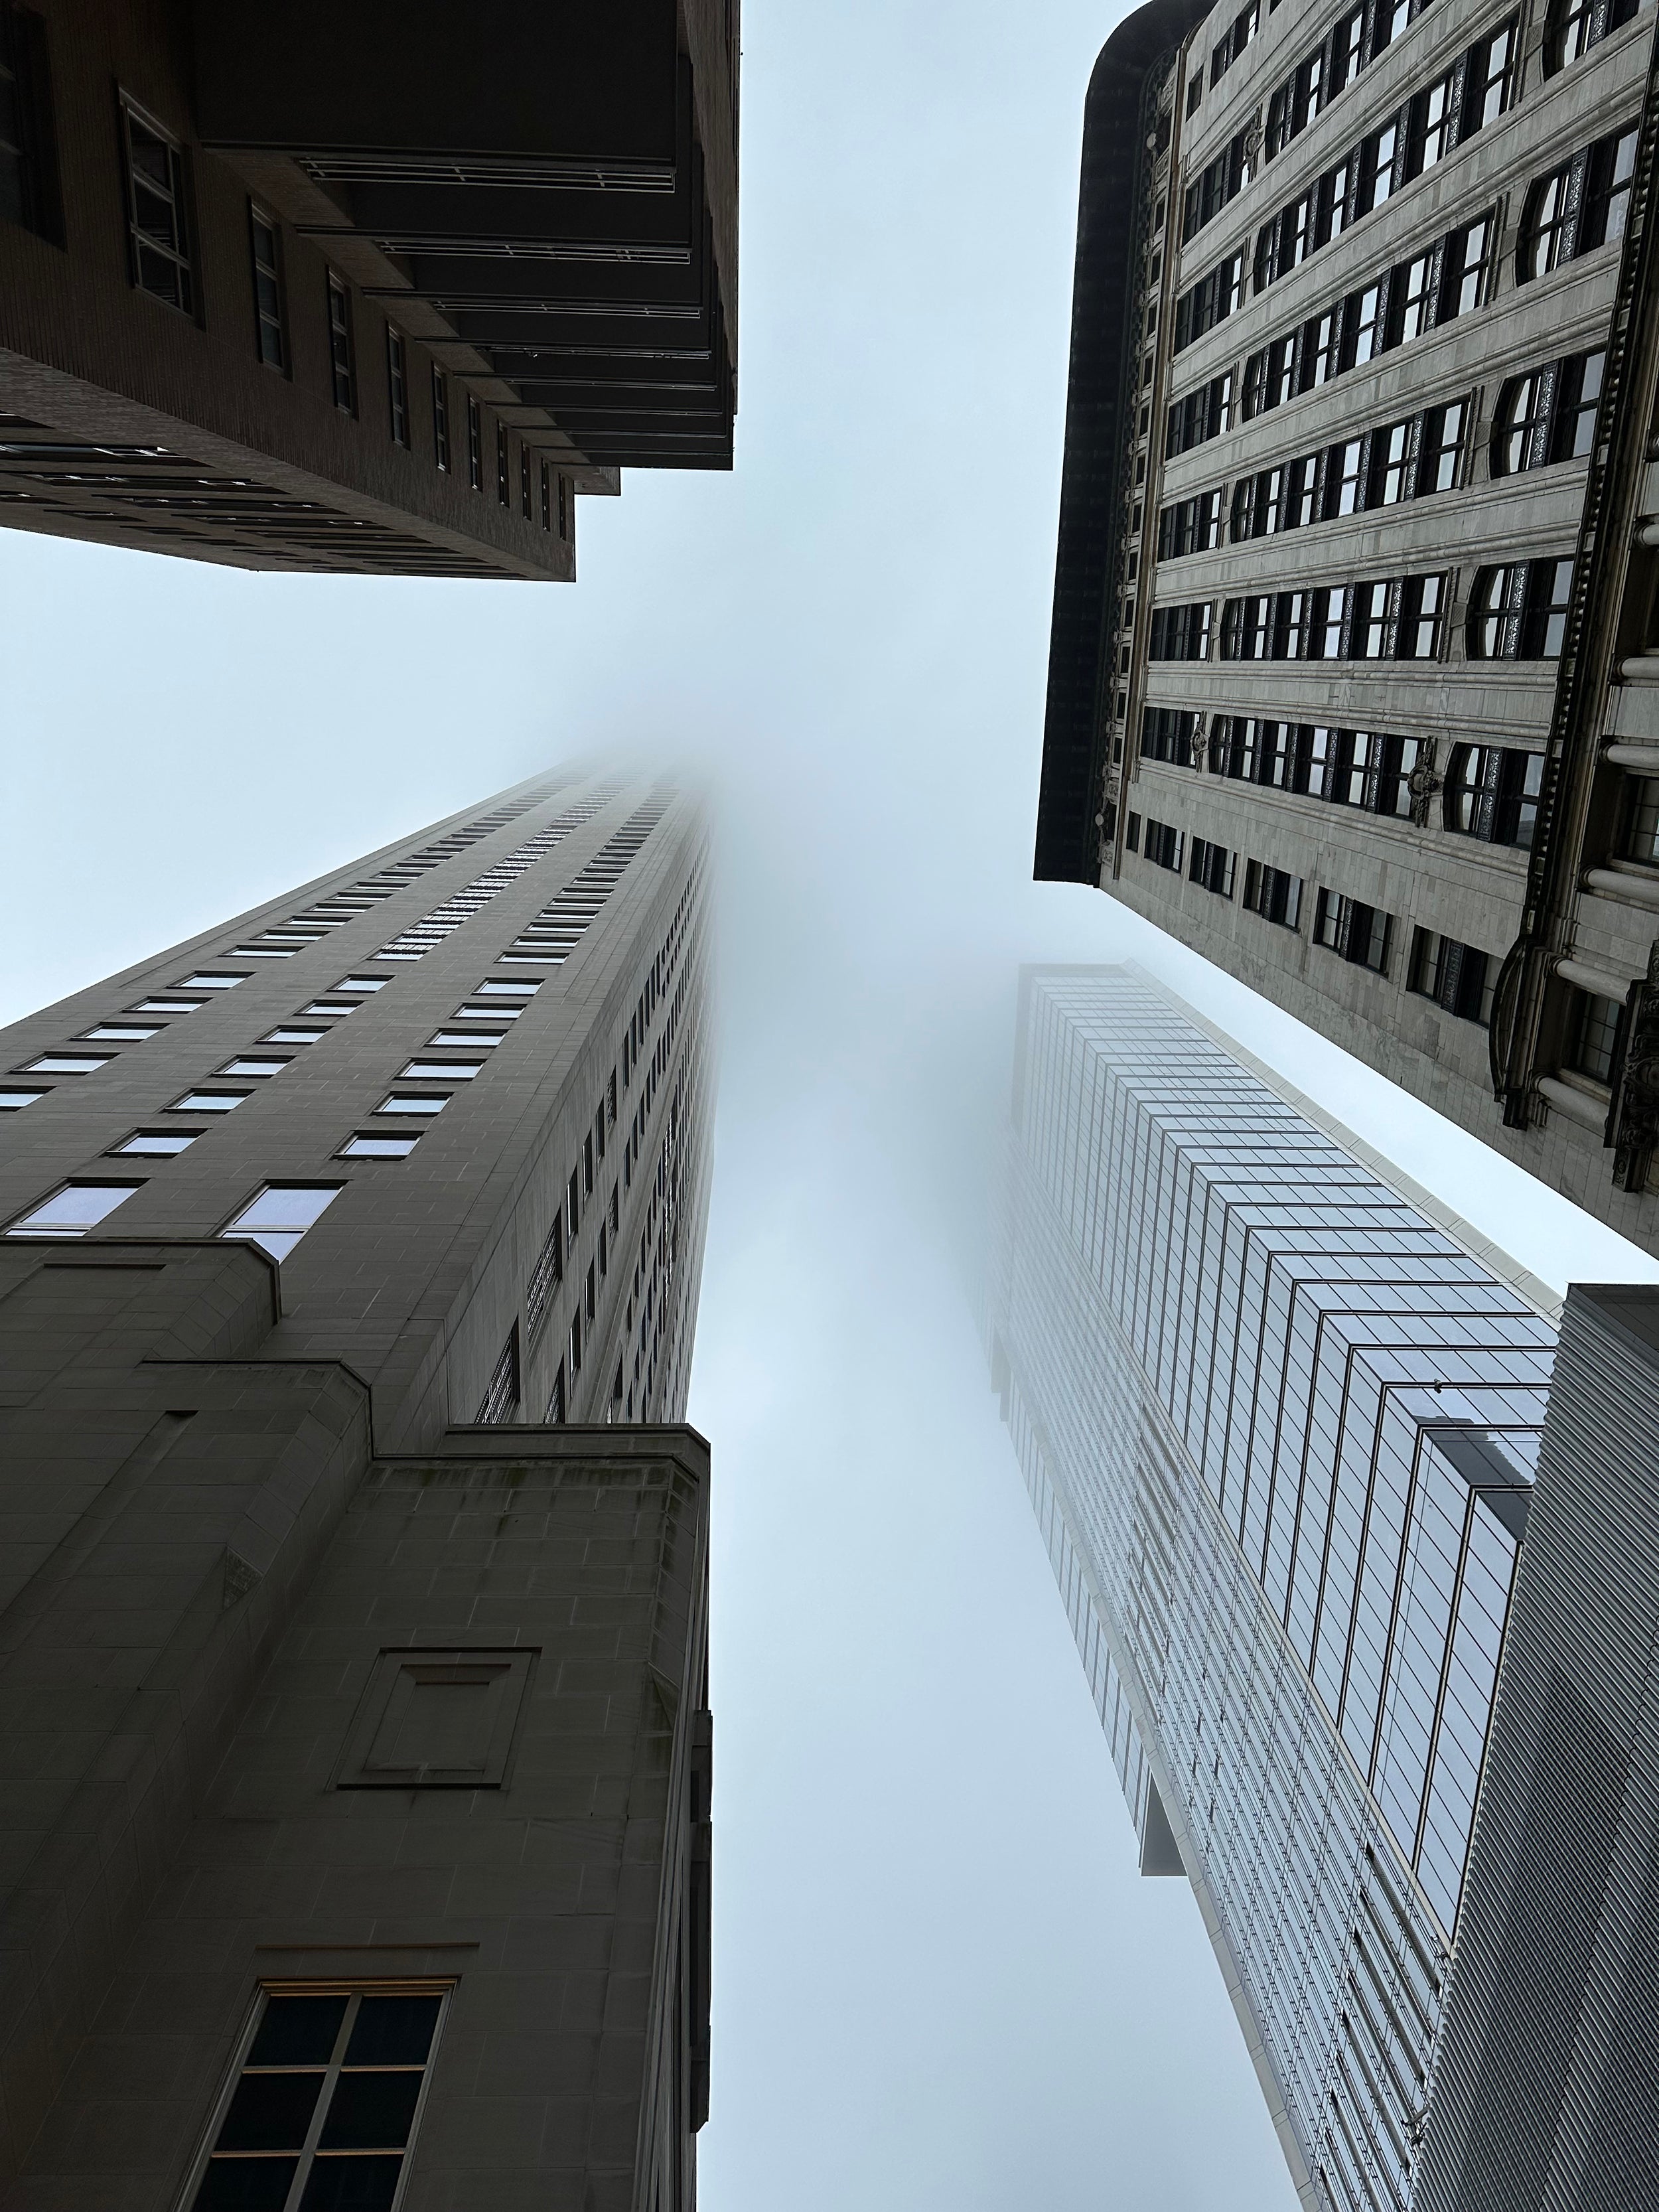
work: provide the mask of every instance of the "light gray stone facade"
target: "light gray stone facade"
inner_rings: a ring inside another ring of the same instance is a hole
[[[1524,4],[1215,9],[1202,19],[1159,0],[1109,41],[1090,99],[1097,131],[1115,48],[1138,26],[1139,155],[1115,181],[1088,142],[1037,873],[1095,881],[1650,1249],[1659,1249],[1659,1194],[1646,1188],[1659,1111],[1659,966],[1648,981],[1659,924],[1659,732],[1647,649],[1659,472],[1648,451],[1658,363],[1650,210],[1655,131],[1652,9]],[[1134,243],[1123,274],[1103,284],[1111,192]]]

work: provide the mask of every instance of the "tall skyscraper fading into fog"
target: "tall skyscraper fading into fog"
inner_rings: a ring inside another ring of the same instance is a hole
[[[1036,873],[1098,884],[1650,1249],[1659,1251],[1659,495],[1651,443],[1659,380],[1659,278],[1652,214],[1659,105],[1653,9],[1633,0],[1340,0],[1316,10],[1268,0],[1152,0],[1118,24],[1098,58],[1085,113],[1067,417]]]
[[[386,849],[11,1027],[0,1040],[0,1499],[6,1515],[0,1614],[4,2016],[0,2166],[16,2200],[70,2207],[422,2207],[478,2201],[685,2212],[707,2087],[709,1724],[706,1709],[707,1450],[683,1419],[709,1180],[706,836],[698,805],[660,782],[550,775]]]
[[[1571,2053],[1602,1919],[1638,1921],[1639,1871],[1607,1882],[1621,1821],[1638,1850],[1651,1844],[1640,1819],[1620,1810],[1620,1775],[1659,1776],[1634,1711],[1644,1695],[1644,1610],[1659,1565],[1655,1468],[1584,1468],[1586,1379],[1562,1421],[1545,1422],[1558,1332],[1550,1295],[1142,976],[1124,969],[1037,969],[1022,978],[1014,1108],[989,1306],[992,1368],[1140,1838],[1144,1871],[1190,1875],[1304,2203],[1324,2212],[1516,2212],[1607,2199],[1542,2193],[1574,2088],[1529,2022],[1543,2008]],[[1620,1521],[1626,1534],[1597,1634],[1628,1671],[1611,1686],[1580,1651],[1596,1528]],[[1618,1755],[1553,1774],[1563,1695],[1607,1706],[1596,1736]],[[1652,1347],[1623,1370],[1624,1433],[1659,1424],[1659,1360]],[[1631,1996],[1624,2068],[1659,2029],[1645,1984]],[[1539,1540],[1527,1536],[1542,1441],[1544,1462],[1577,1461],[1544,1486]],[[1659,2134],[1623,2169],[1659,2189]],[[1525,2110],[1539,2188],[1509,2154]],[[1601,1858],[1570,1850],[1576,1820],[1605,1838]],[[1624,1297],[1659,1344],[1651,1293]],[[1441,2052],[1455,2052],[1450,2095],[1437,2095]],[[1537,1829],[1553,1791],[1569,1814]],[[1511,1921],[1543,1942],[1505,1943]]]

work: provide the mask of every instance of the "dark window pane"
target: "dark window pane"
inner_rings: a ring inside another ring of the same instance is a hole
[[[380,2073],[342,2073],[326,2115],[319,2143],[321,2149],[399,2149],[406,2142],[423,2076],[420,2070]]]
[[[192,2205],[192,2212],[282,2212],[299,2160],[293,2158],[214,2159],[210,2161]]]
[[[344,1994],[271,1997],[245,2064],[251,2067],[326,2063],[331,2057],[349,1999]]]
[[[396,2154],[389,2156],[319,2157],[314,2163],[301,2201],[300,2212],[389,2212],[396,2191],[403,2158]]]
[[[441,2002],[438,1996],[365,1996],[362,2001],[344,2060],[347,2067],[423,2063],[428,2052]]]
[[[319,2073],[246,2074],[239,2082],[215,2148],[219,2150],[275,2150],[302,2148],[324,2076]]]

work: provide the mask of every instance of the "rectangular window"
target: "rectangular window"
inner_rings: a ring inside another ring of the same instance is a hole
[[[374,1109],[375,1114],[432,1118],[443,1110],[450,1101],[450,1094],[395,1091],[387,1095]]]
[[[483,487],[483,436],[481,408],[476,398],[469,392],[466,402],[469,483],[473,491],[481,493]]]
[[[50,1089],[21,1089],[15,1087],[0,1088],[0,1112],[17,1111],[50,1095]]]
[[[244,1091],[191,1091],[175,1101],[167,1110],[195,1113],[224,1113],[231,1111],[253,1094]]]
[[[64,242],[46,21],[36,11],[0,0],[0,221],[11,222],[60,246]]]
[[[355,996],[369,994],[379,990],[392,979],[389,977],[374,977],[364,975],[350,975],[339,981],[332,988],[337,992]]]
[[[437,465],[441,471],[448,472],[452,465],[447,384],[447,374],[437,363],[434,362],[431,372],[432,403],[434,452]]]
[[[532,519],[532,465],[528,450],[521,445],[520,456],[520,502],[522,519],[529,522]]]
[[[141,1182],[75,1182],[63,1183],[52,1194],[15,1221],[5,1233],[14,1237],[35,1236],[67,1238],[82,1237],[144,1187]]]
[[[1304,880],[1264,863],[1248,861],[1243,904],[1267,921],[1294,930],[1298,927]]]
[[[395,444],[407,448],[410,443],[405,341],[402,334],[388,323],[386,332],[389,419],[390,434]]]
[[[568,477],[561,472],[557,477],[558,535],[568,543],[574,539],[574,489]]]
[[[1431,998],[1453,1016],[1484,1025],[1489,1022],[1498,963],[1485,952],[1425,928],[1414,929],[1408,987],[1413,993]]]
[[[562,1359],[555,1371],[553,1383],[545,1415],[545,1421],[550,1425],[561,1425],[566,1420],[566,1396],[564,1364]]]
[[[213,2212],[232,2205],[390,2208],[398,2197],[405,2159],[418,2128],[448,1987],[447,1984],[377,1984],[368,1990],[337,1984],[275,1985],[264,1990],[250,2039],[216,2112],[212,2145],[194,2182],[191,2212]]]
[[[342,1146],[337,1157],[345,1158],[404,1159],[411,1154],[419,1140],[419,1132],[400,1133],[371,1130],[355,1132]]]
[[[144,1129],[137,1132],[111,1148],[112,1156],[129,1156],[163,1158],[177,1156],[187,1149],[203,1133],[198,1130],[179,1129],[175,1131]]]
[[[492,1425],[509,1422],[517,1412],[520,1398],[520,1382],[518,1327],[516,1322],[512,1326],[495,1367],[475,1419],[476,1425]]]
[[[197,313],[198,295],[184,155],[177,142],[123,96],[120,107],[125,153],[131,276],[135,286],[192,318]]]
[[[1620,1027],[1624,1010],[1618,1001],[1594,994],[1577,991],[1570,1034],[1569,1064],[1573,1070],[1604,1085],[1610,1080]]]
[[[256,339],[259,360],[266,365],[285,374],[289,367],[286,309],[279,229],[276,218],[253,200],[249,203],[250,238],[256,319]]]
[[[540,515],[541,526],[544,532],[550,532],[552,524],[551,471],[549,463],[544,459],[539,467]]]
[[[1314,933],[1315,942],[1337,952],[1344,960],[1386,975],[1391,922],[1390,915],[1365,903],[1321,888],[1317,900]]]
[[[562,1214],[556,1212],[550,1229],[533,1267],[526,1293],[526,1320],[532,1340],[544,1321],[554,1293],[564,1279],[564,1245]]]
[[[498,503],[504,509],[510,505],[507,434],[505,425],[498,421],[495,434],[496,486]]]
[[[222,1239],[253,1242],[280,1262],[289,1256],[307,1231],[340,1194],[342,1185],[313,1186],[266,1184],[218,1233]]]
[[[1173,826],[1147,817],[1145,829],[1144,855],[1151,863],[1178,874],[1183,865],[1185,835]]]
[[[356,413],[354,335],[349,289],[341,279],[330,271],[327,280],[327,303],[332,397],[335,406],[347,414]]]
[[[1229,899],[1233,895],[1236,855],[1225,847],[1195,836],[1192,841],[1189,870],[1190,879],[1212,893]]]
[[[41,1055],[23,1067],[21,1073],[82,1075],[96,1072],[110,1064],[113,1056],[110,1054],[74,1054],[59,1051]]]

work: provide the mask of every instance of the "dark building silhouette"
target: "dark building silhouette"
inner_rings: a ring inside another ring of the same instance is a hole
[[[557,579],[574,574],[576,495],[617,492],[624,466],[729,468],[735,404],[738,32],[735,0],[622,0],[599,9],[532,8],[507,0],[456,9],[380,0],[5,0],[0,6],[0,518],[18,526],[263,568]]]
[[[699,810],[665,786],[569,775],[506,793],[8,1030],[0,1207],[0,1820],[5,2004],[0,2041],[0,2169],[9,2204],[129,2212],[220,2208],[548,2206],[687,2212],[708,2090],[709,1722],[707,1708],[707,1448],[682,1424],[707,1200],[706,873]]]

